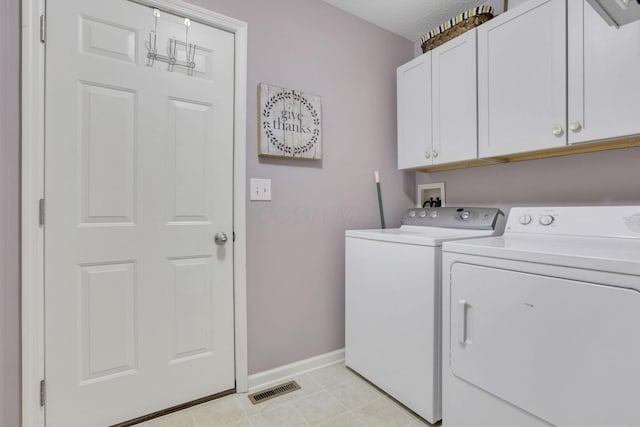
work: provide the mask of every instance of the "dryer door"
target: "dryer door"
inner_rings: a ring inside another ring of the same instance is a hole
[[[640,376],[638,365],[640,358],[640,293],[634,290],[465,264],[453,264],[451,280],[451,369],[456,376],[552,424],[566,427],[591,425],[636,426],[640,417],[637,393]]]

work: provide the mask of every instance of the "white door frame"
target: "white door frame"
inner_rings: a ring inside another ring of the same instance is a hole
[[[22,337],[22,427],[45,427],[44,411],[40,404],[40,381],[44,379],[45,349],[44,344],[44,230],[39,224],[39,200],[44,198],[45,72],[45,48],[40,39],[40,16],[44,14],[46,0],[22,0],[22,165],[21,178],[22,212],[21,219],[22,253],[21,279]],[[242,22],[178,0],[130,0],[141,4],[193,19],[204,24],[231,32],[235,35],[234,145],[233,200],[233,220],[235,236],[234,253],[234,302],[235,368],[236,388],[238,392],[246,392],[248,388],[247,325],[246,290],[246,212],[245,199],[246,177],[246,88],[247,66],[247,24]]]

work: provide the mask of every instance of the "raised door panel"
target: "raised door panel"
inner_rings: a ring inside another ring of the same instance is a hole
[[[568,5],[569,44],[568,49],[569,61],[568,65],[569,77],[569,140],[571,144],[631,135],[640,133],[640,122],[637,109],[640,93],[640,79],[635,71],[640,70],[640,22],[636,22],[617,28],[608,25],[586,0],[569,0]]]
[[[397,73],[397,109],[398,143],[398,169],[405,169],[421,167],[431,165],[432,131],[431,102],[431,54],[427,53],[420,56],[398,68]]]
[[[475,159],[477,155],[477,62],[476,30],[472,30],[437,48],[432,51],[433,129],[433,164],[439,164],[465,160]]]
[[[80,194],[81,220],[84,225],[91,223],[131,223],[135,222],[136,192],[135,171],[136,155],[136,93],[132,90],[82,82],[80,86],[81,100],[78,121],[81,128],[80,148],[81,156],[81,190]]]
[[[551,148],[566,145],[566,5],[564,0],[531,0],[511,12],[498,17],[478,28],[479,147],[479,157],[489,157]]]
[[[81,333],[80,346],[82,366],[81,385],[107,380],[118,376],[136,374],[138,352],[136,318],[136,295],[135,262],[124,263],[109,263],[80,266],[80,325]]]
[[[195,102],[186,100],[169,99],[169,138],[170,150],[173,154],[168,164],[168,177],[170,182],[168,192],[170,222],[175,223],[198,221],[210,221],[212,217],[212,197],[208,187],[212,177],[210,171],[213,153],[208,144],[212,136],[211,127],[206,124],[211,124],[215,118],[211,116],[212,104]]]
[[[82,54],[88,54],[95,55],[99,57],[114,59],[135,64],[136,60],[137,31],[133,28],[89,16],[81,16],[80,35],[80,45]]]
[[[212,326],[214,305],[213,304],[213,270],[210,257],[194,257],[170,260],[173,274],[171,278],[170,291],[170,296],[172,316],[169,327],[170,333],[170,363],[178,363],[186,360],[208,356],[213,352],[213,330]]]
[[[532,274],[458,263],[451,267],[451,293],[450,366],[454,375],[518,408],[557,426],[576,427],[591,425],[632,426],[640,419],[640,408],[637,404],[637,386],[640,382],[640,370],[634,369],[640,356],[640,343],[635,338],[640,318],[640,293],[635,290]]]

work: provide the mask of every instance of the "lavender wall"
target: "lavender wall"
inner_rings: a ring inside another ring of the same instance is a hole
[[[379,227],[373,170],[380,169],[386,215],[390,225],[397,225],[401,213],[411,206],[415,191],[415,174],[396,171],[395,68],[413,57],[412,43],[317,0],[189,0],[193,3],[246,22],[249,26],[248,63],[248,86],[247,161],[248,177],[272,179],[272,202],[247,202],[249,371],[255,373],[344,347],[344,229]],[[260,81],[317,94],[322,97],[323,131],[323,160],[314,162],[259,159],[257,155],[257,86]]]
[[[417,173],[417,183],[445,182],[446,201],[448,205],[477,205],[496,206],[506,210],[513,206],[632,204],[640,205],[640,147],[626,149],[537,160],[434,173]]]
[[[19,315],[20,299],[19,276],[19,255],[20,251],[19,234],[19,149],[20,145],[19,136],[19,40],[20,20],[18,0],[0,0],[0,427],[20,426],[20,320]]]

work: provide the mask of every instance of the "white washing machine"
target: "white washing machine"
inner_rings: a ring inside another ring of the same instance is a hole
[[[411,209],[402,217],[402,227],[395,229],[346,231],[345,319],[346,327],[345,335],[346,365],[360,374],[428,421],[436,423],[441,417],[441,246],[444,241],[488,236],[502,233],[505,221],[504,215],[498,209],[482,208],[447,208]]]
[[[511,210],[503,236],[469,241],[445,243],[443,247],[443,427],[536,427],[549,426],[572,427],[599,426],[640,427],[640,206],[602,207],[515,208]]]

